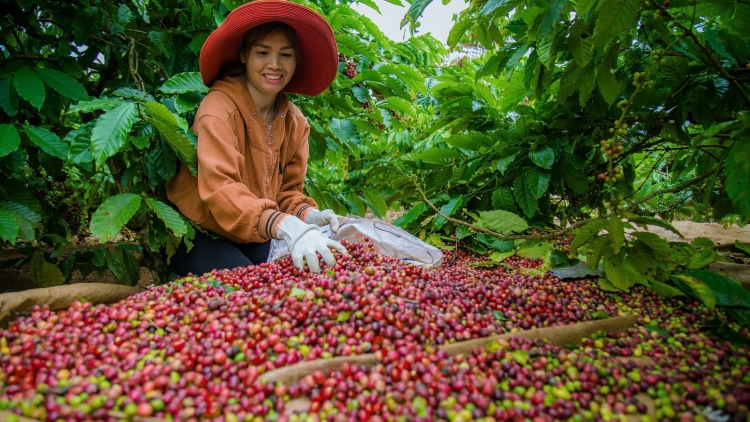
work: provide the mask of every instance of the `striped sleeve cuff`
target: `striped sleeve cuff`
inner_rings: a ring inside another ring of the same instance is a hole
[[[305,218],[309,209],[313,208],[313,207],[307,204],[303,204],[297,208],[293,215],[294,215],[300,219],[300,220],[305,221]]]
[[[262,214],[259,222],[258,231],[259,235],[265,238],[272,238],[276,232],[278,224],[281,222],[286,215],[285,213],[270,209],[266,209]]]

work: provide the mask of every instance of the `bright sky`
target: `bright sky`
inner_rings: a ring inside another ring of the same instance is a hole
[[[418,29],[417,35],[431,33],[433,37],[446,44],[449,32],[453,25],[452,17],[469,6],[464,0],[451,0],[449,4],[443,5],[441,0],[433,0],[427,7],[419,21],[421,25]],[[398,26],[411,5],[404,0],[400,1],[405,5],[400,7],[382,0],[372,0],[379,6],[380,14],[370,7],[360,3],[353,3],[353,8],[372,20],[388,38],[400,42],[409,37],[408,30],[408,23],[402,30]]]

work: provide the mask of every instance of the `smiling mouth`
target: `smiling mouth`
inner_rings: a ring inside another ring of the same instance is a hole
[[[279,75],[271,76],[273,75],[263,75],[267,78],[271,80],[277,80],[281,79],[281,76]]]

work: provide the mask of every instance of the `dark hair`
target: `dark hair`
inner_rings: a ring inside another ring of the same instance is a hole
[[[255,43],[271,35],[279,32],[286,36],[289,41],[294,52],[298,64],[301,58],[298,36],[296,32],[292,27],[285,23],[277,21],[272,21],[257,26],[249,30],[244,36],[241,43],[237,62],[228,63],[220,74],[219,80],[226,76],[239,76],[245,73],[245,68],[241,62],[240,57],[248,52]]]

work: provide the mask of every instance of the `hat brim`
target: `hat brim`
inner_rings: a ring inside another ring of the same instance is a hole
[[[240,44],[246,32],[258,25],[273,21],[285,22],[296,31],[299,40],[300,56],[293,76],[283,91],[314,96],[324,91],[335,79],[338,66],[338,54],[335,40],[331,26],[321,15],[309,8],[299,4],[284,0],[256,0],[241,6],[232,11],[221,25],[208,36],[200,53],[199,65],[203,83],[210,87],[226,67],[234,63],[240,64]]]

